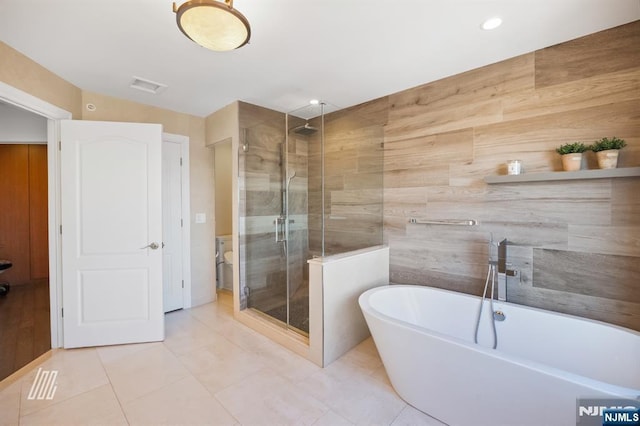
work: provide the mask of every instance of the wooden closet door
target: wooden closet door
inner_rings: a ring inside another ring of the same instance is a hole
[[[47,145],[29,145],[29,215],[30,265],[31,280],[48,278],[49,274],[48,229],[48,188]]]
[[[32,280],[48,278],[48,209],[47,146],[38,144],[0,144],[0,182],[3,194],[0,198],[0,258],[11,260],[14,266],[0,275],[0,280],[16,284],[28,282]]]
[[[13,267],[0,275],[0,280],[18,284],[30,280],[30,271],[29,204],[29,179],[28,166],[29,154],[28,145],[0,145],[0,181],[3,193],[0,197],[0,258],[13,261]]]

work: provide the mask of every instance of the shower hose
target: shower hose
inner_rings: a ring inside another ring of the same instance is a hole
[[[477,345],[478,341],[478,335],[481,318],[489,282],[491,279],[491,289],[489,301],[491,314],[491,323],[493,335],[493,349],[497,349],[497,334],[495,324],[494,309],[493,305],[494,293],[495,278],[496,272],[496,266],[495,262],[490,261],[489,264],[489,269],[485,283],[483,294],[480,302],[475,329],[474,341]]]

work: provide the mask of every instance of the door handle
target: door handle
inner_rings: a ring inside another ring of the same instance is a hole
[[[280,217],[278,217],[274,220],[275,230],[275,242],[280,242],[280,229],[281,221]]]
[[[285,226],[285,219],[283,216],[279,216],[274,220],[275,228],[275,242],[282,242],[286,241],[286,230],[284,224]]]
[[[141,248],[142,249],[151,248],[149,249],[155,250],[159,248],[160,247],[158,243],[154,242],[153,242],[149,244],[148,245]]]

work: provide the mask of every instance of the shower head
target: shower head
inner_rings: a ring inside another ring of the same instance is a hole
[[[293,131],[298,134],[307,136],[317,132],[317,128],[316,128],[308,123],[308,122],[303,125],[292,128],[290,131]]]

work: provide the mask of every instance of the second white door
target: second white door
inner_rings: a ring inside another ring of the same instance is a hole
[[[165,138],[163,142],[162,179],[162,190],[163,206],[162,210],[163,222],[163,278],[164,312],[170,312],[184,307],[183,242],[182,191],[182,147],[180,143],[170,141]]]

